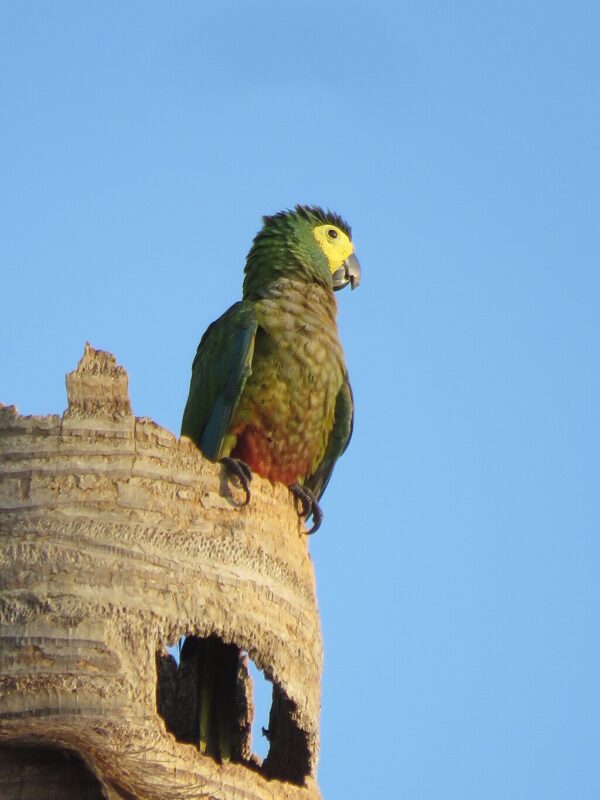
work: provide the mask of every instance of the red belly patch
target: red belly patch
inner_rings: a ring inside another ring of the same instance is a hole
[[[233,431],[238,437],[235,446],[231,452],[231,456],[242,460],[256,473],[272,481],[279,481],[289,486],[307,477],[310,473],[310,464],[312,460],[304,448],[294,448],[296,452],[286,446],[286,442],[280,438],[276,444],[272,438],[255,427],[247,425]]]

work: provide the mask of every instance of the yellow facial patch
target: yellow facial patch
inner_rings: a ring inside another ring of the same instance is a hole
[[[354,246],[346,233],[334,225],[330,224],[327,224],[318,226],[313,229],[313,233],[319,246],[327,258],[330,270],[332,274],[341,267],[344,262],[354,251]]]

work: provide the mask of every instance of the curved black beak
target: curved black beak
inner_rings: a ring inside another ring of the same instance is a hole
[[[352,291],[359,285],[361,277],[361,269],[359,261],[355,255],[351,254],[344,262],[340,268],[333,273],[333,289],[336,291],[341,289],[350,284]]]

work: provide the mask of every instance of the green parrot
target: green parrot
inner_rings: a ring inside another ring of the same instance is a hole
[[[353,400],[336,323],[337,307],[333,292],[349,284],[353,290],[360,282],[360,265],[354,253],[350,227],[336,214],[314,206],[300,206],[263,218],[263,229],[256,235],[246,260],[242,299],[211,324],[201,339],[193,364],[189,395],[183,417],[181,433],[192,439],[207,458],[222,461],[240,479],[248,499],[252,471],[273,481],[285,482],[300,502],[300,515],[313,517],[313,534],[323,520],[319,502],[337,460],[349,444],[353,425]]]
[[[336,462],[347,446],[353,429],[353,400],[336,321],[337,309],[334,291],[350,285],[353,290],[360,282],[360,265],[354,253],[350,227],[336,214],[314,206],[300,206],[265,217],[246,259],[242,299],[209,326],[200,342],[193,364],[189,395],[183,417],[181,433],[193,440],[207,458],[221,461],[241,482],[249,502],[252,472],[287,485],[298,500],[300,515],[314,519],[310,534],[319,528],[323,515],[318,502],[324,492]],[[238,650],[212,636],[204,640],[188,636],[181,652],[182,661],[193,657],[199,664],[197,734],[201,751],[225,761],[232,757],[231,736]],[[231,676],[225,686],[223,675]]]

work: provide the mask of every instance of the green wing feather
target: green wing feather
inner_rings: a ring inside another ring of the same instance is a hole
[[[334,417],[334,424],[328,440],[323,458],[313,473],[304,481],[304,485],[310,489],[318,500],[323,494],[331,476],[336,462],[346,449],[351,438],[353,429],[354,408],[353,397],[347,375],[337,396]]]
[[[255,337],[258,325],[252,304],[241,301],[235,304],[218,319],[209,326],[201,340],[193,363],[189,395],[182,421],[181,433],[192,439],[208,459],[217,460],[220,456],[222,446],[247,379],[251,373]]]

